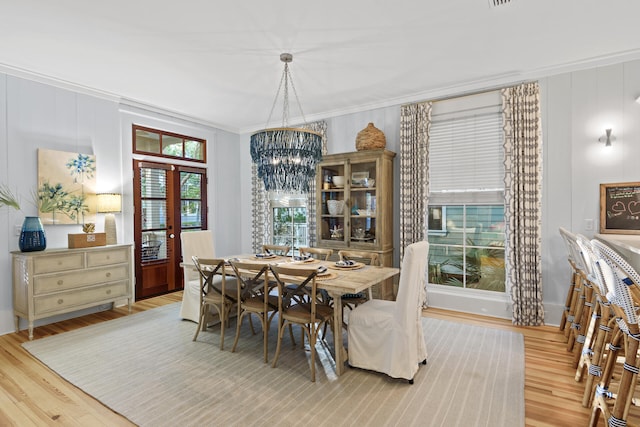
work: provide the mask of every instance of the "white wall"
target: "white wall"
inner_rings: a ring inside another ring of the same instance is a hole
[[[240,183],[236,178],[239,174],[237,166],[240,154],[238,135],[170,116],[161,112],[123,106],[117,100],[80,93],[39,82],[0,73],[0,183],[5,183],[22,196],[22,211],[0,209],[0,238],[7,250],[0,251],[0,334],[14,332],[14,322],[12,302],[11,263],[10,251],[18,250],[18,238],[14,229],[21,226],[24,216],[37,214],[35,206],[30,203],[32,190],[37,187],[37,148],[96,154],[97,163],[97,186],[99,191],[114,191],[123,193],[123,213],[116,216],[119,243],[133,243],[133,228],[131,122],[206,139],[208,143],[209,213],[209,224],[216,232],[216,248],[219,253],[239,253],[240,245],[238,239],[240,223],[237,213],[240,209]],[[81,232],[81,225],[45,226],[48,248],[67,248],[67,234]],[[79,312],[37,321],[36,326],[105,308],[97,307]],[[102,214],[97,216],[96,229],[101,232],[104,223]],[[21,329],[27,325],[21,319]]]
[[[0,238],[7,249],[0,252],[0,334],[13,331],[10,252],[17,249],[16,226],[20,226],[25,215],[35,215],[35,207],[29,203],[29,195],[37,182],[37,148],[94,153],[97,157],[98,186],[101,190],[120,189],[125,196],[124,211],[118,218],[119,241],[132,243],[133,217],[131,198],[131,122],[208,139],[210,225],[216,232],[216,250],[222,256],[251,250],[251,165],[248,134],[238,135],[163,114],[120,104],[118,100],[87,95],[0,73],[0,180],[23,195],[23,211],[0,209]],[[557,231],[559,225],[591,237],[598,229],[599,183],[640,181],[640,170],[637,165],[640,154],[640,104],[633,102],[640,93],[640,60],[628,62],[539,78],[541,89],[544,153],[542,269],[543,273],[543,293],[547,323],[557,325],[564,302],[569,274],[565,251]],[[398,153],[400,106],[392,106],[328,119],[328,153],[354,151],[356,134],[371,121],[386,134],[388,149]],[[481,298],[466,300],[454,295],[444,295],[443,304],[465,310],[485,314],[508,315],[503,304]],[[66,247],[66,234],[78,231],[79,226],[46,226],[48,247]],[[395,259],[398,264],[398,240],[399,160],[395,157],[394,220]],[[617,139],[609,150],[596,141],[610,126]],[[595,230],[585,230],[585,219],[594,219]],[[102,227],[102,220],[98,217],[97,226]]]
[[[640,181],[640,104],[633,102],[640,94],[640,60],[548,76],[540,77],[543,138],[543,186],[542,273],[545,320],[548,324],[558,324],[565,301],[569,272],[565,249],[557,230],[560,226],[591,237],[597,232],[599,220],[599,183]],[[371,121],[386,134],[387,148],[398,153],[400,106],[392,106],[328,119],[328,153],[355,151],[355,135]],[[471,298],[465,298],[456,293],[445,292],[429,297],[432,305],[477,313],[509,318],[511,313],[506,297],[493,298],[485,293],[470,292]],[[249,135],[241,135],[243,224],[242,251],[251,250],[250,181]],[[395,157],[394,220],[395,261],[398,266],[398,232],[399,158]],[[598,140],[607,127],[611,127],[617,139],[608,150]],[[594,230],[585,230],[585,218],[594,220]],[[460,95],[455,92],[442,97]]]

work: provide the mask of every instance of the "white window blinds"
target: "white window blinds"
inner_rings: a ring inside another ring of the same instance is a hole
[[[502,116],[500,110],[499,92],[434,102],[429,143],[429,170],[430,204],[471,203],[503,203],[504,180]]]

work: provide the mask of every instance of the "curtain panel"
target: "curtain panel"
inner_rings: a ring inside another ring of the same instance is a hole
[[[543,325],[544,319],[541,273],[541,219],[542,173],[542,148],[539,87],[537,81],[502,89],[505,163],[505,203],[506,245],[505,249],[507,290],[509,288],[513,306],[513,320],[514,325],[531,326]]]
[[[400,147],[400,261],[402,263],[405,248],[413,243],[427,239],[427,225],[426,220],[428,201],[428,146],[432,104],[431,101],[401,106]],[[429,305],[424,291],[425,298],[423,302],[424,308]],[[428,282],[428,268],[425,283],[425,288]]]
[[[268,194],[265,189],[263,181],[258,177],[256,165],[252,163],[252,248],[254,252],[260,252],[263,244],[271,242],[273,235],[272,231],[273,215],[269,200]],[[315,246],[316,242],[316,209],[315,198],[316,182],[314,178],[310,184],[310,190],[306,197],[307,201],[307,219],[309,239],[309,246]],[[309,123],[299,127],[321,133],[322,138],[322,155],[327,154],[327,125],[325,121],[318,121]]]

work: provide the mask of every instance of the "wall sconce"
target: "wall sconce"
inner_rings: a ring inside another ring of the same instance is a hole
[[[604,142],[606,147],[610,147],[613,140],[614,142],[616,138],[610,133],[612,133],[612,129],[606,129],[606,134],[602,136],[597,140],[600,142]]]
[[[117,244],[117,238],[116,225],[114,213],[122,212],[122,195],[115,193],[103,193],[97,194],[98,200],[98,213],[105,213],[105,221],[104,228],[106,235],[106,241],[107,245],[113,245]]]

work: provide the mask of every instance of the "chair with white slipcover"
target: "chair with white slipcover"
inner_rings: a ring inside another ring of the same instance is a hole
[[[427,351],[422,328],[422,302],[424,298],[429,245],[425,240],[407,246],[402,264],[398,294],[396,301],[379,300],[373,299],[359,305],[352,310],[349,317],[348,340],[349,364],[354,367],[381,372],[391,377],[407,379],[411,385],[420,363],[426,364]]]
[[[181,241],[183,266],[184,284],[183,297],[180,312],[180,318],[195,322],[199,322],[200,314],[200,296],[201,292],[200,279],[200,275],[193,262],[192,256],[207,259],[212,259],[216,258],[214,249],[213,234],[211,230],[200,230],[200,231],[181,232]],[[231,289],[235,289],[236,285],[236,280],[228,277],[226,280],[226,286]],[[219,287],[222,281],[222,276],[215,276],[213,280],[212,284]],[[202,324],[202,329],[206,328],[208,320]]]

